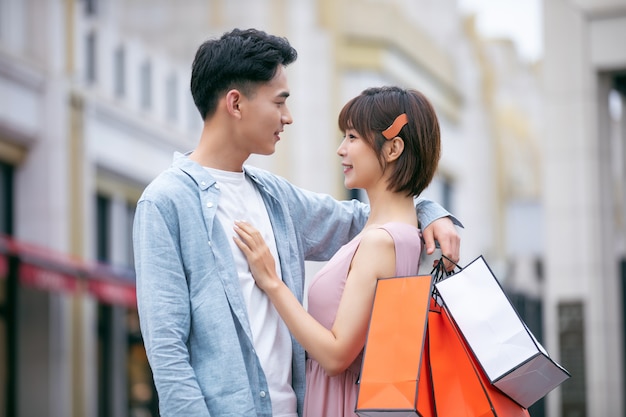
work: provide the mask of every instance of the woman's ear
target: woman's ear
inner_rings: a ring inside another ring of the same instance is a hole
[[[404,149],[404,141],[401,137],[397,136],[385,142],[384,149],[384,154],[386,162],[389,163],[394,161],[399,158],[399,156],[403,153]]]
[[[230,89],[226,94],[225,98],[226,108],[228,113],[236,117],[241,117],[239,106],[242,96],[241,92],[236,89]]]

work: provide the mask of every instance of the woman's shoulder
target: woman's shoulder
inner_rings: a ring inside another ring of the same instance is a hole
[[[360,270],[357,274],[366,277],[370,277],[374,279],[383,276],[392,276],[394,272],[395,246],[395,240],[386,230],[377,226],[373,226],[361,232],[360,242],[351,263],[353,271]]]
[[[393,241],[395,248],[409,247],[411,251],[416,247],[421,247],[423,240],[421,230],[414,225],[401,222],[389,222],[391,223],[386,223],[380,226],[380,229],[388,234]]]
[[[418,236],[421,234],[421,230],[416,226],[412,224],[401,222],[389,222],[378,226],[378,228],[384,230],[393,237],[400,236]]]
[[[360,237],[360,247],[371,248],[382,248],[386,247],[393,248],[394,246],[394,239],[391,233],[382,225],[379,226],[371,227],[363,231]]]
[[[421,241],[421,231],[415,226],[407,223],[399,222],[389,222],[384,224],[374,225],[362,231],[359,237],[360,242],[359,246],[368,249],[376,249],[383,250],[386,248],[394,250],[396,244],[414,240]]]

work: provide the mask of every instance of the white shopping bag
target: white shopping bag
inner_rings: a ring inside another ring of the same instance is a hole
[[[570,377],[568,371],[552,360],[521,319],[482,256],[456,273],[436,283],[435,287],[445,306],[492,384],[526,409]]]

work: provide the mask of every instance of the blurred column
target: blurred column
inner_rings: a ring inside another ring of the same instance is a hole
[[[546,300],[545,317],[548,351],[563,359],[561,363],[572,371],[572,378],[548,396],[548,416],[573,415],[604,416],[623,416],[623,357],[621,344],[617,268],[615,253],[615,224],[612,212],[614,198],[609,186],[611,182],[610,125],[608,97],[611,86],[609,72],[626,67],[624,49],[615,41],[623,32],[625,3],[620,0],[608,0],[602,5],[591,2],[573,2],[565,0],[544,0],[544,32],[545,36],[544,81],[546,100],[546,128],[544,146],[545,162],[544,171],[546,254]]]

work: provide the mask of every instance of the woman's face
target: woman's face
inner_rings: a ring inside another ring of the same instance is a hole
[[[353,129],[347,129],[337,152],[340,157],[344,175],[344,183],[347,188],[352,189],[358,188],[367,189],[374,185],[382,178],[383,172],[378,156],[375,151],[359,133]]]

